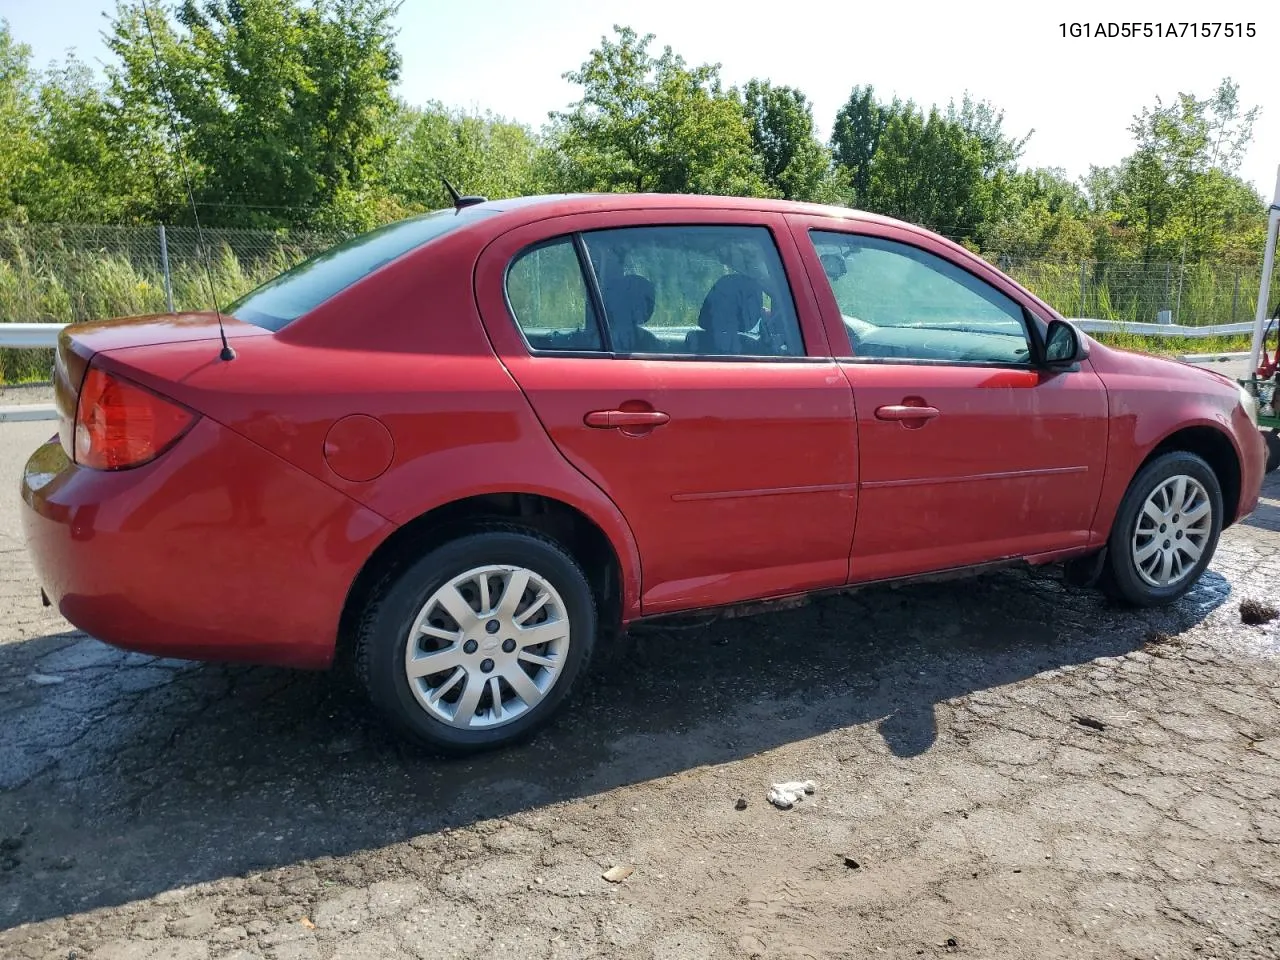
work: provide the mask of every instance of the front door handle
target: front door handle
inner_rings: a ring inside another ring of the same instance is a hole
[[[922,406],[902,404],[880,406],[874,413],[878,419],[890,421],[924,420],[936,418],[941,414],[937,408],[930,406]]]
[[[667,423],[670,419],[669,415],[661,411],[647,410],[640,411],[620,410],[601,410],[587,413],[584,418],[584,423],[588,426],[602,429],[636,427],[656,427]]]

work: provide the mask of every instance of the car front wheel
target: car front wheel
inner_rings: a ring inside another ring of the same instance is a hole
[[[357,636],[356,669],[371,699],[400,729],[430,746],[447,752],[461,753],[507,745],[528,736],[553,715],[588,662],[596,631],[596,608],[588,582],[575,560],[554,541],[532,531],[503,527],[464,536],[431,551],[383,585],[363,616]]]
[[[1155,606],[1170,603],[1186,593],[1200,577],[1214,555],[1222,526],[1223,503],[1220,485],[1211,467],[1198,455],[1177,451],[1162,455],[1143,468],[1134,479],[1122,501],[1108,543],[1108,557],[1102,585],[1113,595],[1137,606]]]

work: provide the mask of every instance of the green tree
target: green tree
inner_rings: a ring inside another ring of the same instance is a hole
[[[1237,176],[1240,161],[1250,141],[1259,108],[1242,109],[1236,84],[1226,78],[1209,98],[1201,99],[1184,91],[1170,105],[1157,98],[1155,106],[1142,108],[1129,127],[1137,149],[1120,164],[1114,192],[1114,210],[1118,223],[1132,231],[1144,259],[1199,259],[1220,253],[1231,244],[1232,234],[1251,231],[1263,215],[1262,198]]]
[[[121,163],[114,143],[106,99],[89,68],[73,56],[44,76],[40,91],[41,133],[45,151],[43,167],[38,184],[32,185],[32,203],[39,205],[41,219],[77,222],[118,222],[128,215],[130,204],[130,173]]]
[[[396,29],[391,25],[401,0],[315,0],[299,14],[304,36],[304,61],[315,91],[302,102],[303,123],[317,133],[314,138],[300,137],[301,144],[314,142],[320,204],[332,208],[331,222],[334,227],[372,227],[382,221],[369,202],[377,197],[380,172],[395,144],[385,136],[387,118],[398,109],[392,91],[400,76],[401,57],[395,46]]]
[[[1017,165],[1034,131],[1029,131],[1020,138],[1010,136],[1004,132],[1004,112],[988,101],[975,99],[965,90],[959,106],[952,99],[944,115],[947,121],[958,126],[980,151],[982,175],[989,188],[987,221],[1002,219],[1011,204],[1017,205],[1025,192],[1015,188],[1012,181],[1017,174]]]
[[[191,215],[179,156],[175,149],[173,117],[177,116],[179,133],[189,134],[189,125],[178,115],[169,91],[181,75],[170,72],[167,65],[174,63],[180,55],[180,40],[169,18],[157,6],[120,2],[104,39],[117,60],[107,65],[106,112],[115,160],[132,175],[125,202],[126,218],[149,222],[188,222]],[[188,168],[195,186],[202,182],[203,167],[187,150]]]
[[[910,102],[880,108],[882,115],[887,118],[872,159],[870,177],[865,196],[858,203],[870,210],[917,223],[959,240],[972,240],[991,214],[991,186],[983,176],[984,156],[981,144],[958,124],[945,118],[935,107],[927,114]]]
[[[6,21],[0,19],[0,216],[8,219],[25,217],[27,197],[24,190],[43,163],[43,146],[39,137],[38,78],[30,63],[31,53],[29,46],[16,42]]]
[[[1112,208],[1120,225],[1131,229],[1133,235],[1141,247],[1141,256],[1144,261],[1151,261],[1157,252],[1173,209],[1174,198],[1169,170],[1155,137],[1147,130],[1135,131],[1140,147],[1120,164]]]
[[[991,179],[1001,172],[1010,175],[1016,172],[1017,163],[1034,131],[1030,131],[1020,138],[1009,137],[1003,130],[1004,113],[987,100],[975,101],[966,90],[958,107],[954,100],[949,103],[945,116],[946,120],[957,125],[976,142],[982,153],[982,174]]]
[[[1178,146],[1173,158],[1172,171],[1179,198],[1178,208],[1179,226],[1184,238],[1184,248],[1189,258],[1198,259],[1221,251],[1240,214],[1261,213],[1261,200],[1251,188],[1246,188],[1247,200],[1240,189],[1243,185],[1237,175],[1240,163],[1251,139],[1259,108],[1242,109],[1237,85],[1227,77],[1207,100],[1199,100],[1186,94],[1179,94],[1175,141]]]
[[[1082,187],[1068,178],[1062,169],[1041,169],[1014,172],[1004,183],[1004,202],[1001,217],[982,226],[981,246],[985,254],[1009,254],[1020,258],[1083,259],[1091,255],[1094,240],[1088,213],[1088,200]]]
[[[435,101],[422,108],[404,107],[398,121],[399,126],[386,180],[387,190],[410,210],[432,209],[447,205],[450,200],[440,178],[447,177],[458,189],[495,199],[539,192],[540,186],[537,166],[542,146],[528,127],[491,114],[476,114],[450,109]]]
[[[0,24],[0,183],[0,217],[47,221],[114,222],[128,219],[139,210],[134,201],[141,191],[137,169],[129,166],[118,139],[121,131],[135,128],[136,123],[117,123],[107,96],[89,68],[72,54],[42,73],[31,68],[27,48],[14,43],[7,27]],[[143,202],[142,208],[149,211],[152,205]]]
[[[873,86],[854,86],[849,98],[836,114],[831,143],[832,156],[852,194],[851,199],[856,204],[865,204],[870,188],[872,163],[882,134],[890,117],[902,108],[897,100],[886,110],[875,100]]]
[[[581,98],[565,112],[552,112],[549,134],[562,156],[550,169],[565,189],[761,195],[768,193],[741,101],[734,91],[722,88],[717,64],[691,67],[668,47],[656,58],[649,51],[653,35],[640,36],[630,27],[614,26],[615,39],[605,37],[580,68],[563,76],[582,88]]]
[[[754,149],[761,161],[764,180],[771,190],[784,199],[817,201],[828,196],[827,180],[831,162],[830,154],[816,139],[811,105],[802,92],[788,86],[775,86],[766,80],[752,79],[744,89],[744,106]]]
[[[107,43],[120,61],[111,81],[119,115],[141,121],[131,147],[160,167],[155,147],[158,140],[170,152],[165,134],[173,124],[182,134],[198,200],[208,207],[203,218],[212,223],[314,223],[317,212],[336,225],[369,226],[365,200],[392,145],[385,135],[395,104],[391,91],[400,66],[391,20],[398,6],[390,0],[186,0],[177,7],[175,22],[133,1],[120,4]]]

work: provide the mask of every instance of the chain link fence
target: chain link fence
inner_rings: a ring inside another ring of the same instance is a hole
[[[193,227],[0,224],[0,322],[66,323],[101,318],[210,308],[210,274],[219,304],[225,304],[292,265],[341,239],[339,235],[296,231],[210,229],[203,231],[209,257],[202,255],[197,231]],[[1023,258],[1005,253],[987,258],[1067,316],[1134,322],[1162,322],[1195,326],[1250,321],[1255,313],[1261,265],[1064,261]],[[0,350],[0,384],[47,380],[52,363],[51,350]],[[1280,270],[1273,295],[1280,298]]]
[[[1261,278],[1261,264],[1249,266],[1214,263],[1195,264],[1087,261],[1057,262],[1002,256],[987,259],[1069,317],[1122,321],[1202,326],[1253,321]],[[1272,302],[1280,291],[1280,274],[1273,279]]]
[[[210,280],[219,304],[225,304],[301,260],[332,245],[340,236],[310,232],[207,228],[203,233],[209,256],[202,254],[199,232],[193,227],[145,227],[45,224],[0,224],[0,322],[65,323],[113,317],[210,308]],[[47,380],[52,363],[52,350],[0,350],[0,384]]]

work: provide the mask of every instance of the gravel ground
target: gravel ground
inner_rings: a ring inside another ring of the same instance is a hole
[[[1054,572],[1004,573],[962,583],[864,591],[804,608],[695,630],[636,633],[605,654],[564,718],[525,747],[472,760],[438,761],[390,738],[340,676],[155,660],[103,647],[40,606],[17,527],[14,487],[24,455],[49,433],[49,424],[1,423],[0,427],[0,795],[0,957],[64,960],[505,957],[701,957],[1270,958],[1280,956],[1280,623],[1242,625],[1240,602],[1280,598],[1280,481],[1272,477],[1256,514],[1226,534],[1213,567],[1187,599],[1167,611],[1115,609],[1093,592],[1063,588]],[[763,800],[769,784],[780,779],[814,779],[817,791],[784,813]],[[617,864],[635,867],[621,884],[601,878]]]

